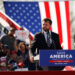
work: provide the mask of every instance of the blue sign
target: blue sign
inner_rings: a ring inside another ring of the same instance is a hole
[[[75,66],[75,50],[40,50],[40,60],[39,63],[40,61],[40,66]]]

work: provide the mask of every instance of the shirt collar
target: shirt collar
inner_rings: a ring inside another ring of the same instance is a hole
[[[43,30],[43,33],[46,34],[47,34],[47,32]],[[51,31],[49,30],[50,35],[51,35]]]

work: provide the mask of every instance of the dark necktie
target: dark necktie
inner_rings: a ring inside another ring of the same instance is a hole
[[[47,44],[49,48],[51,44],[50,41],[50,34],[51,33],[47,32]]]

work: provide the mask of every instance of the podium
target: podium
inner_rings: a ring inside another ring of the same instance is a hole
[[[37,55],[35,56],[34,57],[34,61],[36,65],[36,71],[39,69],[37,68],[39,64],[39,57],[41,56]]]

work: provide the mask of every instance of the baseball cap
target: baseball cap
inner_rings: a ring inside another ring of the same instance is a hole
[[[2,48],[9,49],[7,44],[4,44],[2,47]]]
[[[5,61],[4,63],[3,61],[0,65],[1,66],[5,67],[6,65]]]
[[[10,31],[16,31],[16,29],[14,28],[10,28]]]
[[[15,50],[13,50],[12,49],[11,54],[16,54]]]

